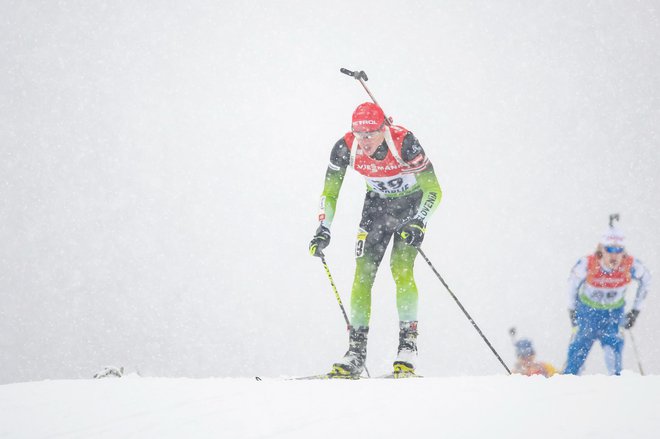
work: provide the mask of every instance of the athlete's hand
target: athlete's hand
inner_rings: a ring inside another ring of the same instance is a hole
[[[571,324],[573,327],[577,327],[578,325],[578,321],[575,310],[569,310],[569,316],[571,323]]]
[[[408,245],[419,247],[423,240],[425,233],[425,227],[423,222],[419,219],[413,218],[402,225],[399,230],[400,235]]]
[[[331,238],[329,229],[323,225],[319,225],[315,235],[311,241],[309,247],[310,255],[318,257],[324,256],[322,250],[326,248],[329,244]]]
[[[625,319],[624,327],[625,329],[629,329],[633,327],[637,317],[639,315],[639,311],[634,309],[632,310],[626,314]]]

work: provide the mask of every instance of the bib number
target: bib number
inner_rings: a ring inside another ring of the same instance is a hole
[[[404,192],[413,187],[416,181],[414,175],[404,175],[393,178],[368,178],[367,181],[369,186],[375,191],[384,194],[391,194]]]
[[[368,234],[365,230],[360,228],[357,235],[357,238],[355,250],[356,258],[362,257],[364,254],[364,250],[366,239]]]

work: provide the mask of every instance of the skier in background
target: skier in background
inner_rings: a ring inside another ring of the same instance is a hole
[[[626,252],[624,234],[616,227],[610,226],[601,238],[594,254],[581,258],[573,268],[569,278],[569,315],[574,332],[574,336],[569,346],[565,374],[579,374],[594,341],[600,340],[605,353],[605,360],[609,375],[620,375],[622,367],[622,351],[624,342],[621,327],[628,329],[632,328],[640,312],[642,303],[647,294],[651,276],[642,263]],[[635,299],[629,312],[624,314],[626,289],[633,279],[638,283]]]
[[[512,372],[528,376],[535,375],[542,375],[546,377],[549,377],[557,373],[556,369],[549,363],[536,361],[536,354],[531,341],[527,339],[520,339],[514,343],[516,354],[516,363]]]
[[[341,137],[333,147],[325,176],[325,183],[320,202],[319,225],[309,247],[311,255],[320,257],[330,241],[330,229],[335,213],[337,200],[346,170],[350,166],[366,178],[366,193],[355,246],[356,268],[351,295],[351,325],[349,329],[349,349],[333,367],[328,376],[340,378],[358,378],[364,369],[371,310],[371,293],[376,274],[389,242],[393,238],[390,266],[396,286],[396,300],[399,319],[399,342],[396,359],[393,364],[395,378],[414,375],[417,352],[417,322],[418,292],[413,275],[413,268],[417,250],[425,235],[427,222],[440,201],[442,193],[431,163],[414,134],[401,126],[389,125],[382,109],[376,104],[368,102],[358,106],[352,116],[352,130]]]

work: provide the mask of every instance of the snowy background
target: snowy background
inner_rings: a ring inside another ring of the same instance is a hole
[[[656,1],[355,1],[318,2],[170,1],[1,1],[0,11],[0,383],[90,376],[106,364],[121,365],[144,376],[194,377],[309,374],[323,372],[344,353],[347,340],[343,320],[319,260],[308,255],[306,247],[316,227],[317,204],[331,147],[350,126],[351,111],[368,97],[356,82],[338,72],[340,67],[366,70],[372,92],[395,121],[414,131],[434,163],[444,194],[423,246],[428,256],[508,363],[514,359],[507,328],[514,325],[534,341],[540,358],[562,366],[570,333],[566,307],[566,277],[578,257],[592,252],[611,212],[620,212],[629,250],[660,277],[659,123],[660,119],[660,11]],[[432,376],[503,374],[502,368],[421,258],[416,271],[420,295],[420,372]],[[327,259],[344,301],[348,305],[354,267],[353,246],[364,189],[362,177],[350,172],[342,190]],[[385,264],[375,284],[368,364],[374,374],[388,371],[395,353],[397,328],[393,281]],[[658,290],[653,285],[634,332],[646,373],[660,373]],[[584,372],[604,373],[602,351],[596,346]],[[627,344],[623,366],[635,370],[634,355]]]

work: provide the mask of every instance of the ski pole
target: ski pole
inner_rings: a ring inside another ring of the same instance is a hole
[[[638,352],[636,344],[632,331],[628,328],[628,333],[629,333],[634,352],[637,362],[640,373],[643,377],[645,375],[642,366]]]
[[[614,225],[614,221],[620,221],[620,216],[617,212],[617,214],[610,214],[609,217],[609,227],[613,227]]]
[[[517,333],[516,327],[511,327],[509,330],[509,334],[511,338],[513,344],[515,345],[516,341],[516,337]]]
[[[421,248],[417,247],[417,250],[427,263],[446,289],[473,326],[490,349],[505,369],[509,375],[511,375],[511,371],[483,333],[470,315],[456,296],[451,290],[447,284],[442,277],[435,268],[431,262],[422,250]]]
[[[342,312],[344,318],[347,325],[347,329],[350,331],[351,324],[344,307],[337,289],[334,282],[328,266],[324,256],[325,255],[321,254],[321,260],[328,278],[331,285],[337,301]],[[365,372],[370,379],[370,374],[365,363]]]
[[[358,80],[369,96],[375,104],[382,108],[368,88],[364,82],[369,80],[365,72],[361,70],[359,71],[352,71],[345,68],[340,68],[340,72],[347,75],[352,77]],[[389,126],[391,126],[392,118],[385,116],[385,123]]]
[[[321,260],[329,280],[331,285],[337,301],[347,325],[347,329],[350,329],[350,322],[344,307],[337,289],[334,283],[333,279],[326,261],[324,256],[321,256]]]
[[[577,335],[578,327],[576,326],[572,326],[571,331],[571,335],[569,339],[569,348],[570,350],[570,345],[574,342]],[[568,363],[568,359],[567,357],[562,366],[562,370],[561,374],[565,370]]]

